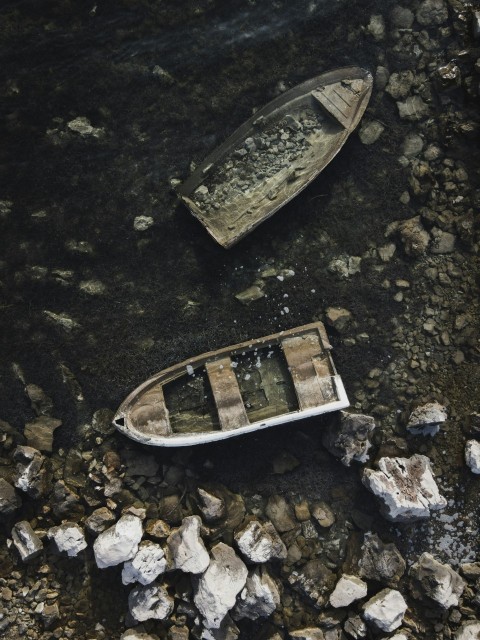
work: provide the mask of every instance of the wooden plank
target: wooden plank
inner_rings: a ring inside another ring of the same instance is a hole
[[[328,355],[324,353],[318,333],[313,331],[302,335],[284,338],[281,343],[290,371],[301,410],[317,407],[332,401],[336,394],[332,385]]]
[[[172,434],[168,411],[165,403],[162,384],[157,384],[142,395],[141,399],[137,405],[133,407],[130,413],[130,418],[134,426],[145,435],[149,435],[168,436]]]
[[[327,111],[334,118],[346,129],[349,129],[355,113],[359,100],[359,96],[352,85],[345,83],[338,82],[312,91],[312,95]]]
[[[223,358],[206,363],[206,369],[212,389],[217,409],[219,415],[220,425],[222,430],[230,430],[245,426],[249,424],[249,422],[237,380],[233,369],[230,357]]]

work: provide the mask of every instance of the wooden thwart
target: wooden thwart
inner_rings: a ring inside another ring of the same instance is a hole
[[[350,87],[344,86],[340,83],[336,83],[319,89],[313,90],[312,95],[342,127],[347,128],[351,122],[352,118],[352,111],[356,108],[358,99]]]
[[[231,365],[232,363],[230,357],[227,357],[206,363],[206,368],[213,393],[219,417],[220,425],[222,430],[232,430],[249,424],[249,422],[236,377]]]
[[[317,332],[312,332],[306,334],[285,338],[281,343],[294,385],[299,404],[301,410],[312,408],[324,403],[334,396],[328,359],[324,354]]]
[[[172,429],[170,424],[168,411],[166,407],[162,385],[159,384],[154,386],[143,395],[142,400],[132,411],[131,418],[138,428],[142,429],[144,433],[160,436],[168,436],[172,434]]]

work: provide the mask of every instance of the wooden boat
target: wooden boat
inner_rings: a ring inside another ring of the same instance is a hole
[[[317,322],[203,354],[166,369],[149,379],[132,392],[121,405],[114,419],[115,426],[125,435],[142,443],[157,446],[183,446],[211,442],[347,407],[349,403],[340,377],[336,372],[330,353],[331,348],[323,323]]]
[[[305,82],[282,94],[257,112],[204,160],[178,189],[178,194],[191,211],[204,225],[216,241],[226,248],[232,246],[289,201],[312,181],[336,155],[359,122],[369,101],[372,90],[372,75],[366,70],[352,66],[327,72]]]

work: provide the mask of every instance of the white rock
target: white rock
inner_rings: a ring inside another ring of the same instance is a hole
[[[198,488],[199,504],[200,510],[207,523],[214,522],[226,515],[226,509],[225,502],[223,499],[216,496],[212,493],[201,488]]]
[[[99,568],[104,568],[117,565],[121,563],[132,559],[136,554],[143,534],[142,521],[138,517],[128,514],[121,517],[116,524],[99,535],[95,541],[93,547],[96,563]]]
[[[361,271],[361,264],[362,258],[359,256],[341,256],[331,261],[328,266],[328,270],[342,278],[346,279]]]
[[[32,498],[37,499],[45,494],[49,488],[46,458],[36,449],[26,446],[17,446],[13,453],[13,458],[16,463],[16,472],[14,482],[15,487],[26,493]]]
[[[83,136],[87,136],[100,137],[105,131],[101,128],[97,128],[92,126],[89,120],[85,117],[80,116],[72,120],[67,123],[67,127],[72,131],[77,133]]]
[[[430,510],[437,510],[446,507],[446,500],[440,494],[431,470],[430,460],[425,456],[416,454],[410,458],[396,458],[382,457],[378,463],[379,470],[365,469],[362,478],[363,484],[380,500],[382,513],[388,519],[395,522],[404,522],[430,517]]]
[[[168,537],[167,542],[172,558],[172,568],[180,570],[187,573],[198,574],[204,572],[207,568],[210,562],[210,558],[200,535],[201,524],[201,520],[199,516],[188,516],[182,520],[182,525],[177,529]]]
[[[420,434],[433,436],[439,431],[440,425],[446,421],[447,417],[447,413],[446,408],[437,402],[431,402],[420,406],[414,409],[410,415],[407,425],[409,432],[415,435]]]
[[[385,22],[383,17],[381,14],[371,15],[369,23],[367,26],[367,30],[373,37],[375,41],[382,41],[385,37]]]
[[[444,609],[459,605],[459,599],[463,592],[465,587],[465,583],[458,573],[448,565],[440,563],[430,553],[423,553],[418,560],[411,568],[409,574],[412,580],[412,591],[414,596],[422,598],[425,596],[437,604]]]
[[[140,632],[135,629],[129,629],[120,636],[120,640],[158,640],[158,636],[153,636],[147,633]]]
[[[473,620],[465,623],[457,630],[455,636],[455,640],[478,640],[480,637],[480,621],[473,621]]]
[[[26,562],[38,556],[43,551],[43,544],[32,528],[28,521],[20,521],[15,524],[11,532],[13,542],[19,553],[22,561]]]
[[[234,619],[248,618],[252,620],[271,615],[280,604],[280,593],[276,581],[269,574],[264,566],[255,569],[249,573],[245,586],[238,597],[236,606],[234,610]]]
[[[201,640],[237,640],[240,635],[240,631],[232,619],[227,615],[222,622],[218,629],[203,629],[201,637]]]
[[[363,615],[365,620],[373,624],[377,629],[388,633],[396,629],[401,626],[404,615],[407,609],[407,605],[402,595],[399,591],[391,589],[384,589],[368,601],[363,608]]]
[[[422,99],[419,95],[408,96],[404,101],[397,101],[397,106],[400,118],[412,121],[421,120],[429,114],[429,107]]]
[[[403,144],[402,150],[404,155],[408,158],[412,158],[417,156],[422,150],[424,145],[424,141],[418,134],[414,133],[409,133],[405,138]]]
[[[480,474],[480,442],[476,440],[470,440],[466,442],[465,452],[465,456],[466,464],[474,474]]]
[[[151,619],[165,620],[173,610],[174,603],[173,599],[169,596],[165,588],[157,584],[150,584],[152,585],[142,586],[138,585],[132,589],[128,598],[129,612],[136,621],[141,622]]]
[[[140,215],[135,217],[133,225],[135,231],[139,231],[142,232],[148,230],[154,223],[154,219],[149,216]]]
[[[87,547],[87,543],[82,529],[78,524],[71,522],[67,522],[59,526],[50,528],[47,535],[49,539],[53,539],[57,547],[60,552],[66,552],[69,557],[76,557],[81,551]]]
[[[290,638],[297,640],[324,640],[324,636],[323,632],[320,628],[316,627],[308,627],[310,628],[305,628],[298,630],[290,632]]]
[[[375,143],[380,137],[385,129],[385,126],[376,120],[364,122],[361,127],[358,134],[362,144],[366,145],[370,145]]]
[[[149,634],[136,629],[129,629],[120,636],[120,640],[159,640],[158,636]]]
[[[149,541],[145,541],[140,544],[138,552],[133,559],[125,563],[122,572],[122,581],[124,585],[134,582],[138,582],[144,585],[150,584],[161,574],[165,572],[167,566],[167,562],[164,551],[160,545]]]
[[[246,583],[248,571],[244,563],[235,553],[233,549],[224,543],[220,542],[212,548],[211,553],[213,558],[204,574],[200,578],[196,587],[194,599],[195,604],[204,618],[206,628],[219,628],[222,621],[235,604],[237,594],[242,590]]]
[[[344,574],[337,583],[334,590],[330,596],[330,603],[334,608],[347,607],[354,601],[364,598],[367,594],[367,584],[362,580],[356,576]]]
[[[417,9],[416,18],[420,25],[424,26],[439,25],[444,23],[448,18],[448,9],[444,0],[424,0]]]
[[[273,559],[285,559],[287,556],[287,549],[279,535],[271,522],[261,523],[257,520],[252,520],[240,531],[236,533],[234,537],[237,545],[242,554],[250,561],[256,563],[263,563]]]

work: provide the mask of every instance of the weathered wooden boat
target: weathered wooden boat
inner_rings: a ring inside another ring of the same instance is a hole
[[[312,181],[336,155],[359,122],[369,101],[372,90],[372,75],[366,70],[352,66],[327,72],[300,84],[278,97],[258,111],[221,145],[210,154],[178,189],[178,194],[191,211],[204,225],[216,241],[226,248],[234,244],[289,201]]]
[[[149,379],[132,392],[121,405],[114,419],[115,426],[125,435],[142,443],[158,446],[184,446],[216,441],[280,424],[344,408],[349,404],[342,381],[335,369],[330,353],[331,347],[323,323],[316,322],[307,325],[203,354],[166,369]]]

